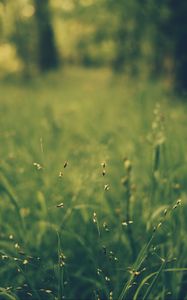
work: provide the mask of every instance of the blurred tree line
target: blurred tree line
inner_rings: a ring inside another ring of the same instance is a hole
[[[9,68],[12,72],[21,72],[28,77],[32,76],[38,72],[43,72],[57,68],[64,63],[79,64],[87,66],[109,66],[116,72],[125,72],[131,76],[164,76],[169,79],[173,86],[180,91],[187,91],[187,0],[144,0],[140,1],[136,0],[39,0],[0,0],[0,73],[6,72]]]

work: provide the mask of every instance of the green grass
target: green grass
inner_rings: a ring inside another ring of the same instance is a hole
[[[186,118],[187,104],[167,94],[162,82],[148,82],[131,80],[123,76],[115,76],[107,70],[88,70],[72,68],[24,83],[18,82],[1,82],[0,87],[0,233],[0,299],[120,299],[177,299],[180,292],[184,295],[185,291],[182,287],[186,272],[187,262],[186,256],[187,246],[186,240],[187,190],[186,148],[187,144],[186,132],[187,128]],[[106,166],[100,165],[106,161]]]

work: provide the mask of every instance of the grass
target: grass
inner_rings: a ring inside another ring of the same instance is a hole
[[[134,81],[122,76],[113,75],[109,70],[87,70],[79,68],[71,68],[57,73],[52,73],[42,78],[36,78],[29,82],[1,82],[0,109],[0,272],[0,299],[119,299],[178,299],[179,295],[185,299],[186,253],[187,248],[186,239],[187,190],[186,185],[187,176],[186,165],[187,159],[186,118],[187,104],[167,94],[162,82],[154,82]]]

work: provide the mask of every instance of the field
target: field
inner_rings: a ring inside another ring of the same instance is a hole
[[[42,299],[106,299],[111,300],[134,299],[161,299],[185,299],[186,294],[185,283],[187,279],[187,241],[186,237],[187,221],[187,170],[186,166],[187,158],[187,124],[186,120],[187,106],[185,102],[169,94],[162,81],[137,81],[113,74],[107,69],[92,69],[71,68],[26,82],[14,81],[2,81],[0,85],[0,257],[0,299]]]

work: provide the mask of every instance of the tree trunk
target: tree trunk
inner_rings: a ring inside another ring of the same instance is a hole
[[[49,0],[34,0],[35,11],[35,15],[37,24],[38,36],[38,61],[39,69],[43,72],[48,71],[48,70],[57,68],[59,66],[59,62],[57,50],[55,43],[55,39],[53,30],[51,22],[51,14],[49,4]]]
[[[183,93],[187,93],[187,17],[186,19],[187,13],[187,2],[185,1],[171,0],[170,4],[171,10],[172,15],[170,24],[172,29],[173,34],[174,46],[174,54],[175,74],[175,85],[178,91]]]

